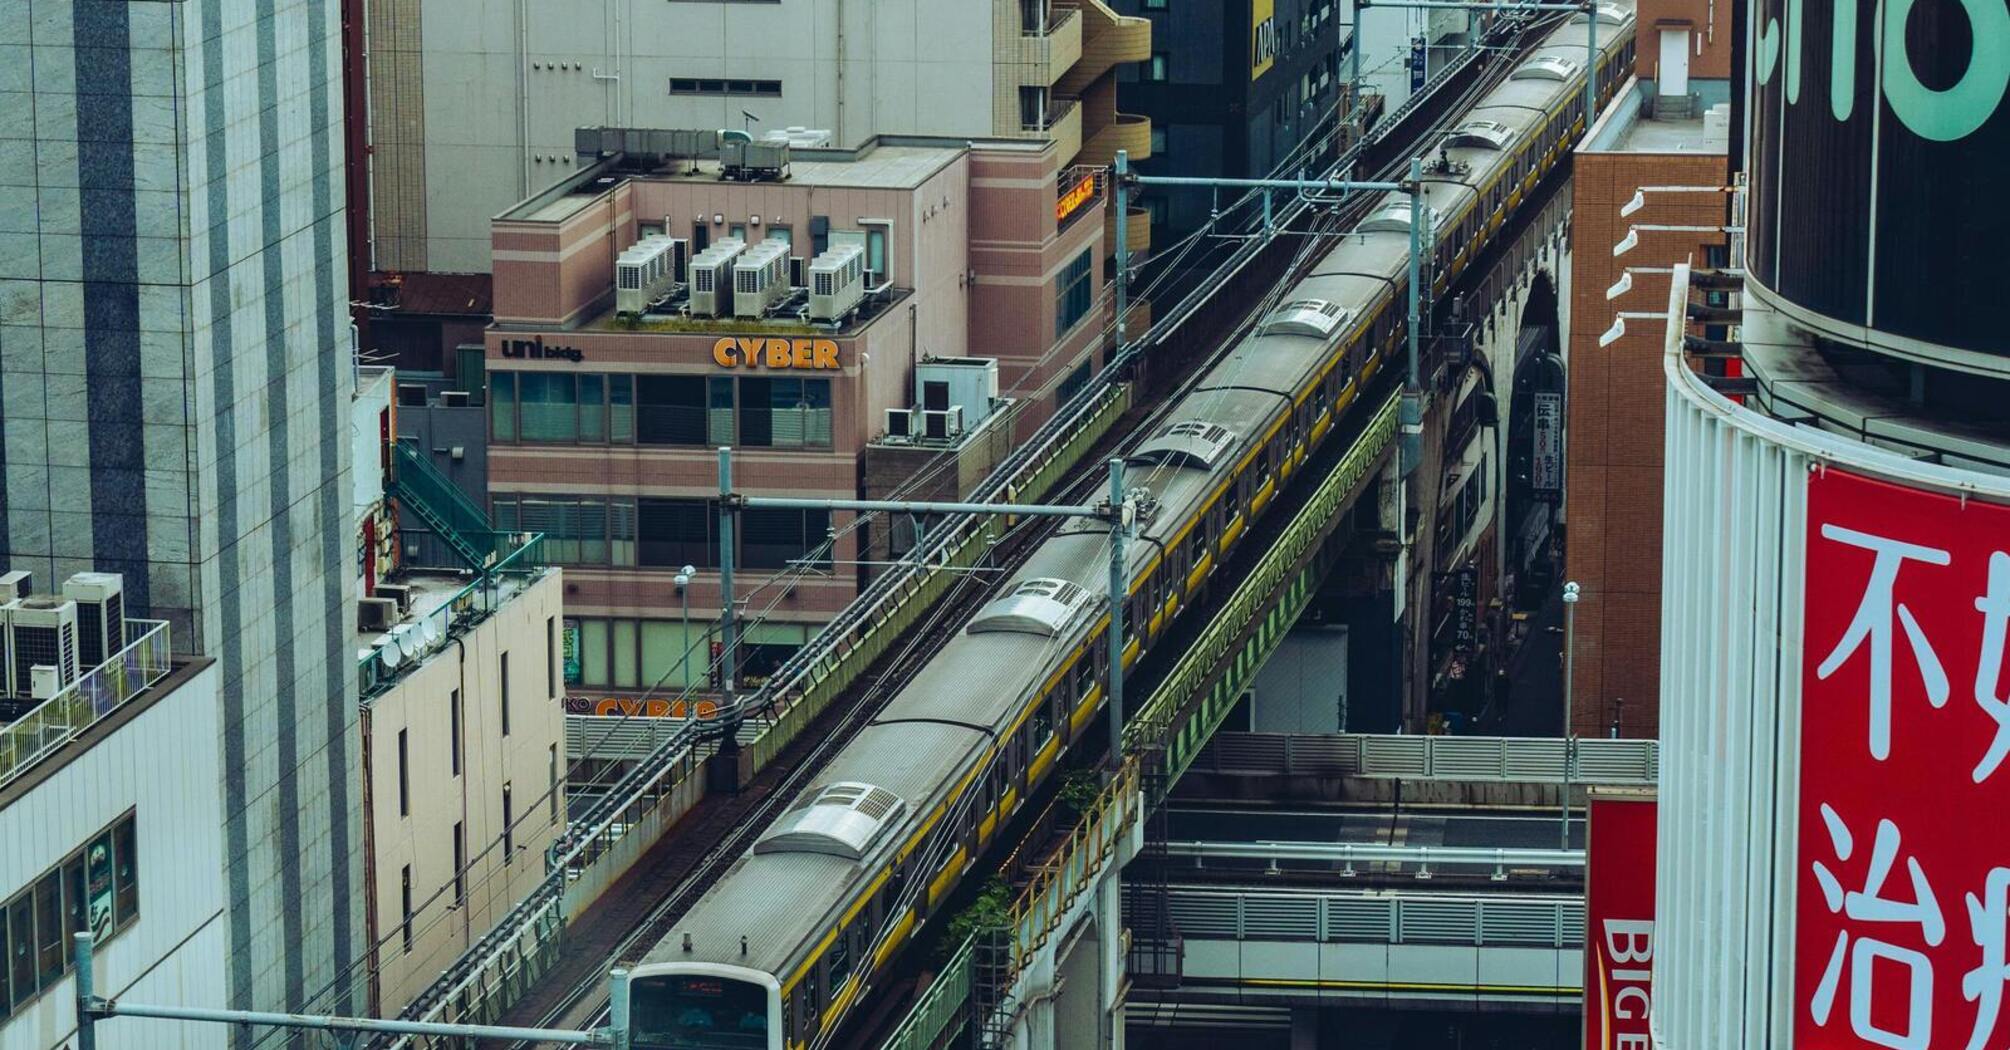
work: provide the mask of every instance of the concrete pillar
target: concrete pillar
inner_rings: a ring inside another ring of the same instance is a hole
[[[1108,1035],[1107,1046],[1114,1050],[1123,1050],[1127,981],[1127,960],[1124,949],[1125,938],[1121,909],[1121,885],[1119,873],[1114,871],[1097,885],[1094,908],[1095,922],[1102,935],[1099,940],[1101,951],[1101,975],[1099,1001],[1102,1007],[1103,1024]],[[1142,822],[1135,826],[1141,830]]]
[[[1103,991],[1101,987],[1101,941],[1107,940],[1099,923],[1085,922],[1078,936],[1064,947],[1056,968],[1059,984],[1058,993],[1050,1002],[1054,1041],[1048,1045],[1055,1050],[1101,1050],[1103,1043]]]

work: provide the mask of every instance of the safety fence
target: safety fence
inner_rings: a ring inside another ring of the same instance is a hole
[[[1657,782],[1659,749],[1655,740],[1588,738],[1581,739],[1354,734],[1291,734],[1220,732],[1207,744],[1192,768],[1233,775],[1279,775],[1485,782],[1651,786]]]
[[[1575,948],[1583,944],[1584,902],[1580,895],[1509,895],[1363,891],[1253,891],[1175,886],[1168,891],[1168,905],[1179,930],[1190,940],[1316,941],[1333,943]]]
[[[117,653],[11,723],[0,728],[0,787],[4,785],[39,761],[63,747],[91,725],[113,713],[132,698],[167,676],[172,669],[170,628],[168,622],[136,619],[125,622],[129,636],[136,630],[138,635]]]

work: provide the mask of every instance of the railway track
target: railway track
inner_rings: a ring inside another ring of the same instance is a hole
[[[602,896],[605,902],[568,929],[559,960],[545,978],[499,1020],[503,1023],[572,1029],[604,1021],[607,969],[640,958],[750,845],[776,814],[907,681],[941,640],[956,631],[987,595],[979,573],[965,573],[901,646],[866,675],[738,794],[704,798],[644,860]],[[1102,480],[1103,456],[1149,426],[1175,400],[1169,396],[1233,346],[1265,312],[1265,296],[1211,294],[1197,307],[1185,305],[1136,344],[1135,357],[1150,352],[1149,366],[1135,371],[1143,396],[1090,452],[1055,498],[1080,502],[1092,497]],[[1279,214],[1280,237],[1232,253],[1221,269],[1241,287],[1276,288],[1309,271],[1337,235],[1363,217],[1376,195],[1358,194],[1347,200],[1322,206],[1295,197]],[[1420,131],[1398,143],[1386,138],[1364,139],[1360,162],[1368,179],[1397,175],[1418,142],[1425,140],[1512,68],[1504,61],[1469,77],[1466,85],[1434,105]],[[1009,573],[1056,524],[1053,519],[1020,522],[993,551],[988,565]]]

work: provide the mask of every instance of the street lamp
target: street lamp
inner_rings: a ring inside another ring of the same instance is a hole
[[[1562,849],[1569,849],[1571,770],[1576,744],[1570,730],[1573,704],[1574,666],[1574,611],[1580,597],[1580,587],[1574,580],[1564,583],[1562,594],[1566,618],[1566,644],[1564,657],[1565,699],[1563,714],[1563,734],[1565,738],[1564,775],[1561,831]]]
[[[689,599],[688,588],[696,571],[695,566],[686,564],[674,577],[674,583],[682,602],[682,617],[680,630],[684,644],[681,673],[683,680],[683,689],[688,693],[691,687],[689,672],[689,660],[693,642],[688,638],[689,616]]]

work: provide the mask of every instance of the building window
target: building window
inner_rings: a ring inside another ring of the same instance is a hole
[[[511,784],[505,783],[502,788],[502,827],[501,838],[505,865],[512,863],[514,855],[514,845],[513,826],[514,822],[512,788]]]
[[[499,696],[500,726],[501,736],[508,737],[511,732],[510,708],[511,704],[509,654],[503,651],[499,658],[499,673],[500,677]]]
[[[830,552],[824,545],[829,535],[829,512],[824,510],[792,510],[746,509],[739,514],[741,564],[753,569],[783,569],[805,559],[812,565],[826,568],[829,564]]]
[[[136,840],[133,814],[128,813],[0,904],[0,1021],[67,975],[74,962],[74,934],[90,929],[100,948],[139,917]]]
[[[413,931],[412,927],[413,905],[413,893],[411,865],[404,865],[401,872],[401,905],[402,911],[401,934],[404,953],[410,953],[413,948]]]
[[[1169,54],[1165,52],[1153,52],[1145,64],[1143,79],[1154,82],[1164,82],[1169,80]]]
[[[555,700],[558,694],[558,655],[556,617],[547,617],[547,687],[548,698]]]
[[[451,775],[458,777],[462,772],[462,714],[461,693],[457,688],[450,692],[450,741]]]
[[[865,227],[866,239],[866,264],[868,272],[868,286],[876,286],[891,281],[890,223],[862,220],[861,225]]]
[[[452,856],[454,904],[461,905],[465,900],[465,877],[466,855],[464,824],[456,821],[453,829]]]
[[[635,565],[633,500],[587,496],[500,494],[492,497],[491,512],[495,527],[500,531],[541,533],[545,537],[543,553],[548,562],[567,565]]]
[[[499,372],[489,375],[489,393],[492,440],[501,443],[512,443],[517,440],[516,419],[516,372]]]
[[[700,567],[716,567],[718,563],[717,511],[712,501],[686,499],[644,498],[638,501],[638,560],[643,566],[678,567],[688,564]]]
[[[1028,85],[1019,87],[1019,96],[1022,130],[1045,130],[1047,126],[1047,90],[1045,86]]]
[[[1143,9],[1149,11],[1162,11],[1168,9],[1168,0],[1143,0],[1142,5]]]
[[[1062,270],[1057,283],[1056,339],[1064,336],[1088,313],[1093,301],[1092,263],[1090,250],[1085,249]]]
[[[491,434],[497,442],[596,444],[607,442],[627,443],[633,440],[633,376],[531,372],[499,372],[491,376]]]
[[[698,376],[665,375],[636,376],[636,430],[638,443],[645,445],[673,445],[702,446],[707,444],[707,377]]]
[[[669,93],[673,95],[702,95],[752,97],[779,97],[782,93],[782,82],[778,80],[760,80],[676,77],[669,80]]]
[[[828,379],[760,378],[742,378],[738,385],[738,435],[735,444],[745,447],[828,447],[832,444],[831,383]]]
[[[409,773],[408,730],[400,729],[397,735],[398,814],[402,817],[410,817],[409,799]]]
[[[1149,149],[1153,156],[1159,156],[1165,152],[1167,145],[1167,129],[1162,126],[1154,125],[1149,132]]]

